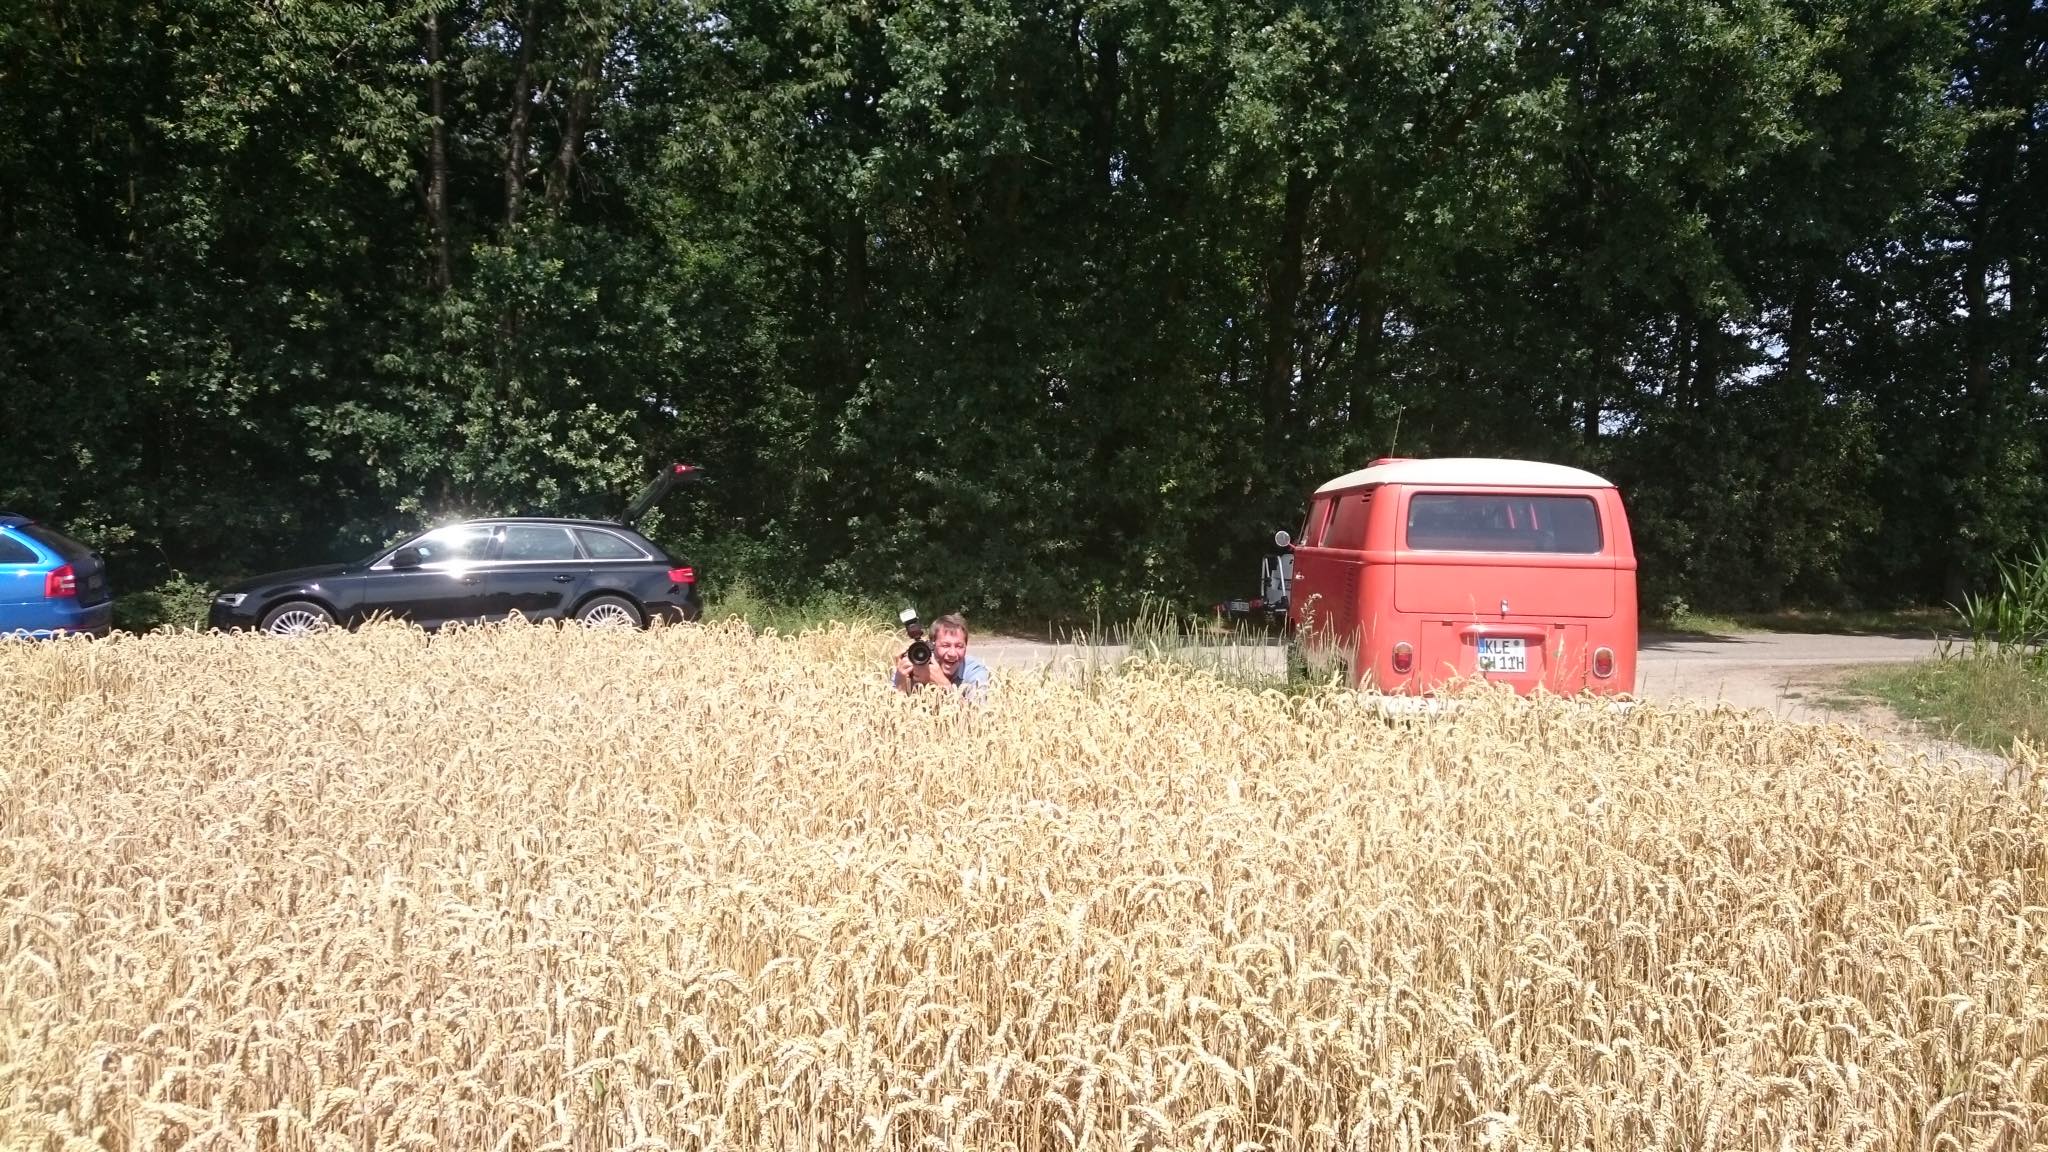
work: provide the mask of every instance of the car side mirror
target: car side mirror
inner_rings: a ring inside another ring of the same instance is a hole
[[[1291,551],[1291,535],[1285,530],[1278,530],[1274,535],[1273,540],[1275,548],[1283,552]]]
[[[403,547],[393,553],[391,559],[391,566],[396,569],[417,568],[423,563],[422,555],[419,549],[415,547]]]

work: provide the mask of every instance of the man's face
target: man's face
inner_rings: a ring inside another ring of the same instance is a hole
[[[951,629],[937,629],[933,635],[932,643],[936,661],[949,676],[956,672],[966,653],[967,637],[965,633]]]

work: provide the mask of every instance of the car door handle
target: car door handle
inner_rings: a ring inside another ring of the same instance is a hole
[[[553,577],[554,581],[558,583],[571,583],[577,578],[573,575],[569,574],[558,574]]]

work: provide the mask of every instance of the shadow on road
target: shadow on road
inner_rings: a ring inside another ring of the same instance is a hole
[[[1642,650],[1669,650],[1690,644],[1738,644],[1746,642],[1741,634],[1723,633],[1670,632],[1644,632],[1639,634],[1638,647]]]

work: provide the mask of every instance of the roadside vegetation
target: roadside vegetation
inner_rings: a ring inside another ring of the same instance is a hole
[[[163,628],[202,628],[206,626],[212,591],[209,587],[180,573],[174,573],[170,579],[145,589],[115,596],[113,626],[126,632],[144,633]]]
[[[893,608],[881,599],[840,592],[817,592],[797,597],[777,597],[741,577],[706,593],[704,621],[707,625],[737,620],[757,634],[799,635],[804,632],[839,625],[862,628],[893,625],[902,606]]]
[[[970,634],[982,643],[1008,636],[1046,642],[1062,649],[1058,658],[1092,677],[1113,672],[1129,660],[1204,672],[1241,687],[1301,692],[1331,682],[1341,671],[1330,658],[1317,658],[1277,624],[1224,619],[1212,613],[1190,611],[1159,598],[1141,597],[1134,612],[1121,618],[1095,613],[1086,621],[993,619],[969,613]],[[888,602],[874,597],[840,592],[781,598],[741,578],[707,594],[705,624],[739,621],[755,634],[791,637],[835,627],[897,631],[903,607],[917,607],[926,624],[954,607],[941,603]]]
[[[1673,612],[1644,617],[1643,631],[1695,635],[1733,635],[1756,632],[1844,635],[1886,635],[1931,636],[1955,632],[1957,614],[1949,607],[1927,606],[1884,609],[1790,608],[1767,612],[1703,612],[1680,606]]]
[[[1899,715],[1958,742],[2002,753],[2010,752],[2018,740],[2037,747],[2048,739],[2048,679],[2015,660],[1962,655],[1901,667],[1882,667],[1859,672],[1847,685],[1856,694],[1881,700]]]
[[[1341,683],[1340,657],[1315,653],[1300,642],[1299,633],[1285,631],[1278,623],[1223,619],[1211,614],[1187,612],[1161,600],[1145,599],[1128,620],[1105,622],[1099,619],[1091,626],[1053,629],[1053,639],[1069,648],[1072,660],[1091,676],[1132,664],[1163,665],[1204,673],[1233,686],[1298,694]]]
[[[1883,700],[1902,715],[1962,742],[2005,753],[2021,742],[2037,747],[2048,738],[2048,576],[2048,540],[2026,554],[2001,562],[1993,591],[1967,597],[1950,618],[1962,635],[1934,660],[1904,667],[1866,670],[1850,679],[1851,690]]]

